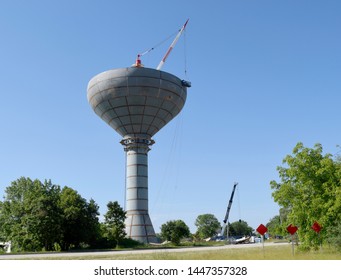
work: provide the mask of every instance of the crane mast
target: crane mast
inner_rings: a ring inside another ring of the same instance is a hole
[[[237,187],[238,183],[234,183],[233,189],[231,195],[226,212],[225,219],[224,217],[223,224],[221,232],[221,236],[224,236],[224,232],[226,228],[228,225],[229,214],[231,209],[232,204],[235,191],[236,187]],[[227,230],[227,238],[228,236],[228,228]]]
[[[188,18],[187,20],[177,34],[175,38],[168,49],[166,53],[160,62],[156,69],[158,70],[162,70],[161,69],[170,53],[172,51],[180,37],[184,31],[189,20]],[[143,67],[143,65],[141,61],[141,57],[146,54],[155,49],[154,48],[154,47],[151,48],[142,53],[137,55],[136,62],[131,66],[139,67]]]
[[[167,58],[170,53],[176,44],[184,30],[185,30],[187,24],[189,20],[188,18],[187,20],[180,30],[179,31],[175,38],[171,44],[169,48],[163,58],[159,64],[156,69],[160,71]]]
[[[161,70],[162,67],[166,61],[166,60],[178,41],[180,37],[184,31],[186,27],[189,20],[188,18],[187,20],[180,30],[178,32],[175,38],[168,49],[166,53],[160,62],[156,69],[157,70]],[[154,50],[155,47],[153,47],[147,50],[142,53],[138,54],[135,63],[131,66],[136,67],[143,67],[143,65],[141,61],[141,57],[146,54],[153,50]],[[183,86],[187,87],[191,87],[191,83],[190,81],[182,80],[181,82]]]

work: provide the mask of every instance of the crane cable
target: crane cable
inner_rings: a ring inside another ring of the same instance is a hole
[[[156,196],[152,205],[151,206],[151,211],[154,211],[154,209],[160,209],[160,205],[168,207],[166,211],[171,212],[170,206],[164,202],[165,196],[171,197],[170,201],[174,199],[178,186],[179,173],[181,169],[179,164],[174,164],[177,162],[181,162],[182,152],[183,122],[183,118],[181,113],[175,121],[174,126],[173,135],[168,155],[165,161],[165,165],[158,189]],[[171,189],[171,183],[174,186]],[[168,191],[172,191],[169,195]],[[170,180],[173,178],[175,180]]]
[[[240,202],[239,189],[237,189],[237,193],[238,207],[239,221],[240,223],[241,221],[241,211]]]
[[[183,35],[184,39],[184,72],[186,79],[187,77],[187,38],[186,33],[187,33],[185,29],[184,32],[184,37]]]
[[[173,33],[166,38],[161,41],[152,47],[146,50],[141,53],[138,54],[137,57],[135,66],[142,66],[141,61],[141,59],[140,58],[145,55],[152,51],[156,48],[168,41],[170,38],[175,37],[173,36],[179,32],[177,31]]]
[[[132,66],[139,67],[143,67],[143,65],[141,61],[141,57],[146,54],[150,52],[160,45],[167,41],[167,40],[175,35],[173,34],[177,34],[175,38],[168,49],[166,53],[159,64],[156,69],[160,71],[167,58],[179,39],[181,35],[185,30],[187,24],[189,20],[188,18],[187,20],[180,30],[179,30],[166,38],[159,43],[154,46],[155,47],[150,48],[143,52],[138,54],[136,60],[135,64]]]

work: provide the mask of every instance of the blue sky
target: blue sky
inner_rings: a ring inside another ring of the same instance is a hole
[[[99,204],[101,214],[105,214],[107,201],[116,200],[124,206],[124,170],[125,158],[120,136],[99,118],[92,110],[86,99],[87,82],[96,74],[114,68],[129,67],[134,61],[137,54],[154,46],[178,30],[186,20],[190,18],[185,35],[181,38],[162,69],[192,82],[184,109],[180,115],[153,137],[156,142],[149,154],[149,201],[150,215],[157,233],[162,223],[181,218],[195,232],[194,221],[199,214],[212,213],[222,222],[234,181],[239,182],[230,217],[231,222],[242,219],[255,228],[277,214],[279,207],[273,202],[269,181],[278,179],[276,168],[299,141],[310,147],[319,141],[326,152],[334,154],[340,151],[337,145],[341,143],[340,117],[341,69],[341,1],[265,1],[155,1],[25,1],[11,0],[0,3],[0,77],[1,87],[0,134],[0,195],[15,180],[22,176],[43,180],[51,179],[53,183],[74,188],[86,199],[92,198]],[[146,67],[156,68],[172,39],[141,58]]]

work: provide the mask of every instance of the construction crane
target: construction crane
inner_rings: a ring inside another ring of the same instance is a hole
[[[184,31],[189,20],[188,18],[187,20],[180,30],[179,31],[168,49],[166,53],[160,62],[156,69],[158,70],[162,70],[161,69],[169,55],[175,46],[180,37]],[[142,53],[138,54],[136,60],[135,64],[132,66],[139,67],[143,67],[143,65],[141,61],[141,57],[146,54],[153,50],[154,50],[155,47],[153,47],[147,50]],[[187,87],[191,87],[191,83],[188,81],[182,80],[182,84]]]
[[[187,24],[189,20],[188,18],[187,20],[180,30],[179,31],[175,38],[171,44],[163,58],[159,64],[156,69],[159,70],[161,70],[162,67],[170,53],[175,46],[181,35],[185,29]]]
[[[227,227],[227,239],[228,237],[228,230],[229,232],[228,223],[229,215],[231,208],[235,191],[236,188],[238,184],[239,183],[235,182],[233,188],[231,195],[226,212],[226,213],[225,217],[223,221],[223,225],[221,230],[221,234],[219,234],[223,237],[224,236],[224,232]]]

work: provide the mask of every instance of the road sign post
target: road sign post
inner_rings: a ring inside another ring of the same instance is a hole
[[[320,243],[320,247],[322,250],[322,242],[320,234],[320,232],[322,228],[322,227],[316,220],[311,227],[318,235],[318,236]]]
[[[269,230],[262,224],[260,224],[257,229],[256,229],[258,233],[260,233],[262,237],[263,251],[263,256],[265,255],[264,242],[264,234]]]
[[[293,226],[291,223],[287,228],[287,231],[291,234],[292,244],[292,254],[294,257],[294,236],[296,232],[298,229],[298,227],[297,226]]]

